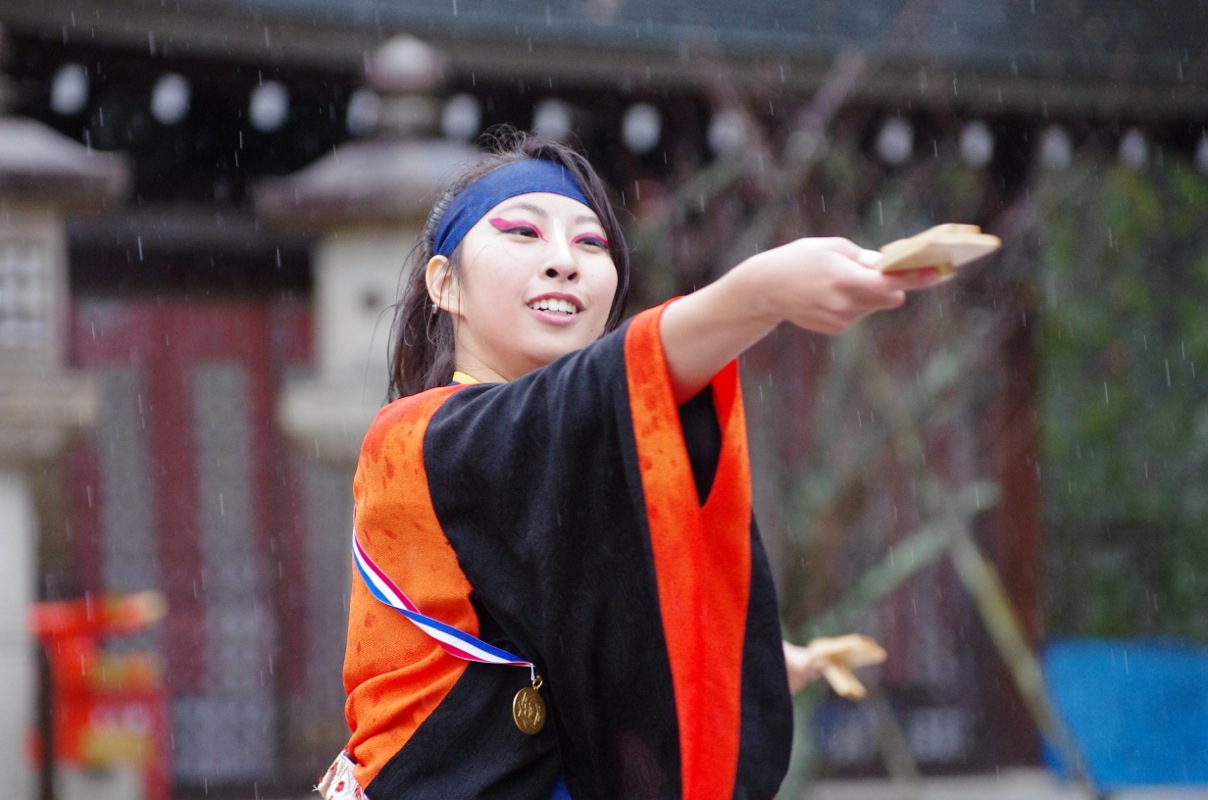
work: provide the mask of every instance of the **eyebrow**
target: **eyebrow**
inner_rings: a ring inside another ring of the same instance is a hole
[[[518,200],[505,206],[505,209],[514,207],[526,210],[544,219],[548,219],[549,215],[547,211],[536,204],[525,201]],[[599,220],[598,216],[593,213],[591,214],[581,215],[575,218],[574,222],[578,224],[594,224],[603,227],[603,223]]]

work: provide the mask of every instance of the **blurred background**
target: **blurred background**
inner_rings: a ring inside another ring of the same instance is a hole
[[[842,235],[874,248],[942,222],[975,224],[1003,239],[1002,251],[837,339],[781,328],[743,358],[759,518],[773,561],[790,641],[857,630],[877,637],[891,653],[858,706],[817,685],[799,699],[796,754],[781,797],[795,798],[875,777],[913,798],[927,775],[996,776],[1021,767],[1065,777],[1083,797],[1142,786],[1208,785],[1208,492],[1208,323],[1208,7],[1198,0],[915,0],[710,2],[626,0],[347,0],[0,0],[0,775],[0,799],[302,797],[346,740],[340,670],[344,644],[351,475],[361,434],[383,400],[390,311],[410,247],[440,183],[498,123],[576,142],[611,184],[637,256],[633,311],[704,284],[753,252],[802,235]]]

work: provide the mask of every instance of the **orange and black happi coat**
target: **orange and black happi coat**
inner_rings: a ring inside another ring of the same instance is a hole
[[[354,484],[357,535],[364,549],[425,614],[536,663],[550,720],[538,735],[525,735],[512,723],[512,697],[531,681],[528,669],[465,662],[449,654],[403,615],[373,598],[354,571],[344,675],[355,775],[371,800],[411,798],[547,798],[560,773],[575,800],[772,798],[787,768],[792,722],[776,601],[768,564],[753,522],[743,413],[736,364],[728,365],[696,399],[676,408],[658,332],[660,308],[638,315],[620,331],[511,383],[442,387],[394,402],[381,411],[365,439]]]

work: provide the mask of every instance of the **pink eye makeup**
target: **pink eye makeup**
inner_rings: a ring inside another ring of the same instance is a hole
[[[603,249],[608,249],[608,241],[603,235],[596,233],[584,233],[574,238],[573,243],[578,244],[585,244],[599,247]]]
[[[530,223],[522,221],[509,220],[501,217],[488,219],[489,224],[498,230],[505,233],[515,233],[541,239],[545,239],[540,230]]]
[[[488,223],[501,233],[518,235],[545,241],[545,237],[541,229],[531,222],[524,220],[517,220],[500,217],[488,218]],[[572,239],[572,244],[599,248],[605,250],[609,247],[608,240],[601,232],[590,231],[579,234]]]

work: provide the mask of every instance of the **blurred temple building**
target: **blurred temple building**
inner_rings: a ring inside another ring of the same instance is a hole
[[[1007,0],[973,3],[954,0],[724,1],[318,0],[0,0],[0,532],[6,557],[0,560],[0,670],[0,758],[0,772],[24,777],[16,798],[36,795],[39,779],[24,746],[39,717],[27,606],[35,601],[158,589],[169,607],[162,624],[111,646],[161,653],[171,725],[171,780],[179,796],[305,791],[345,740],[340,676],[349,575],[350,479],[361,433],[384,398],[384,359],[399,274],[435,190],[489,127],[503,123],[579,142],[612,186],[637,232],[710,165],[759,154],[760,142],[795,142],[814,153],[826,135],[839,135],[887,175],[911,160],[952,156],[981,177],[980,200],[961,221],[986,225],[1024,186],[1026,172],[1041,158],[1059,165],[1082,141],[1111,142],[1127,160],[1160,148],[1196,153],[1208,171],[1208,11],[1197,0]],[[939,572],[921,614],[918,593],[900,595],[878,634],[898,659],[884,677],[916,761],[929,772],[963,771],[1038,760],[1037,734],[987,636],[950,633],[973,612],[952,575]],[[1013,420],[1012,457],[993,466],[1002,497],[977,529],[1033,642],[1042,636],[1040,503],[1036,478],[1034,359],[1025,325],[1031,301],[1018,291],[1003,296],[1022,322],[997,344],[999,392],[985,425]],[[638,252],[637,302],[655,302],[709,278],[718,249],[684,233],[705,209],[670,214],[679,243],[673,269]],[[878,744],[866,730],[833,730],[815,746],[823,768],[838,774],[879,770]],[[948,441],[954,463],[976,458],[977,435]]]

